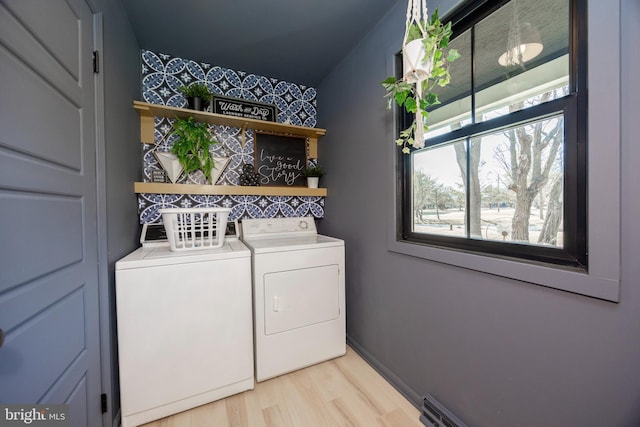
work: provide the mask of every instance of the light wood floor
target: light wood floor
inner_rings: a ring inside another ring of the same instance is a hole
[[[354,351],[347,346],[347,355],[257,384],[255,389],[245,392],[147,424],[144,427],[232,427],[336,427],[340,426],[387,427],[425,427],[419,420],[419,411],[404,398]]]

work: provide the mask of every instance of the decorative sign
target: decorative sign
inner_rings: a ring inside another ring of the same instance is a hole
[[[151,182],[158,183],[164,183],[168,180],[166,179],[167,173],[163,170],[152,170],[151,173]]]
[[[259,175],[259,179],[260,185],[269,186],[306,186],[306,178],[304,177],[307,161],[307,146],[305,137],[287,136],[263,133],[255,131],[254,151],[256,171]]]
[[[275,105],[246,100],[237,98],[227,97],[215,94],[213,96],[212,111],[213,113],[232,116],[275,122],[277,118],[277,109]]]

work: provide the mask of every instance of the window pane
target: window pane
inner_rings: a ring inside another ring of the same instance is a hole
[[[462,170],[458,163],[459,158],[463,168],[466,163],[464,141],[440,145],[421,150],[413,153],[413,221],[413,232],[443,235],[454,237],[466,237],[465,215],[466,195]]]
[[[426,147],[402,157],[401,212],[398,228],[406,242],[521,260],[586,269],[586,153],[587,107],[586,88],[586,37],[581,32],[585,27],[587,2],[568,0],[508,0],[501,2],[471,0],[450,16],[455,37],[449,45],[461,52],[461,57],[451,65],[451,86],[435,89],[442,103],[433,107],[426,122],[430,129],[426,136]],[[519,48],[530,41],[531,28],[538,31],[540,44],[531,56],[529,47]],[[516,55],[502,55],[509,50]]]
[[[530,99],[544,93],[560,96],[568,93],[569,71],[568,51],[569,47],[569,0],[551,0],[544,3],[544,7],[536,0],[513,0],[477,24],[475,30],[476,72],[475,76],[476,110],[475,121],[480,122],[531,106]],[[553,97],[537,98],[543,102],[550,101]],[[561,91],[553,91],[560,88],[566,88]]]
[[[426,121],[429,131],[426,135],[427,138],[451,131],[471,122],[471,31],[467,31],[451,41],[449,47],[453,49],[457,49],[461,57],[451,63],[449,70],[452,76],[450,84],[444,87],[436,87],[431,91],[438,95],[440,104],[432,108]]]
[[[563,136],[564,132],[562,115],[474,138],[471,142],[470,164],[477,164],[477,187],[471,186],[470,213],[471,236],[478,239],[563,247]],[[474,173],[472,168],[471,181]]]

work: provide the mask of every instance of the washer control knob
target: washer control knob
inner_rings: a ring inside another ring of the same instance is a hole
[[[307,221],[303,220],[302,219],[299,223],[299,228],[304,230],[308,229],[308,225]]]

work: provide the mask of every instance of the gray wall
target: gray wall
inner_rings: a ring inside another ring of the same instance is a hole
[[[139,229],[136,196],[133,191],[133,183],[141,179],[141,144],[139,140],[139,118],[132,105],[134,99],[140,99],[139,80],[140,76],[139,47],[121,3],[113,0],[89,0],[94,12],[101,13],[103,20],[103,43],[100,61],[103,89],[104,125],[98,136],[103,138],[98,157],[98,180],[99,220],[97,225],[100,239],[99,253],[101,268],[101,314],[103,382],[104,391],[109,395],[108,411],[106,425],[111,425],[120,408],[117,360],[117,346],[115,304],[115,281],[114,266],[116,261],[139,246]]]
[[[387,76],[391,52],[400,48],[406,3],[401,0],[387,15],[318,86],[319,127],[327,128],[327,134],[319,143],[319,158],[328,171],[323,179],[330,192],[326,200],[326,217],[320,223],[320,232],[346,239],[347,257],[347,310],[348,336],[351,344],[416,404],[425,392],[431,393],[468,424],[475,427],[518,426],[640,426],[640,263],[636,262],[640,247],[640,202],[635,184],[640,181],[639,123],[633,95],[640,93],[640,81],[633,77],[640,72],[640,65],[634,40],[640,39],[640,4],[635,0],[621,0],[621,64],[612,64],[611,73],[622,73],[622,152],[620,176],[622,188],[621,219],[622,225],[621,302],[617,304],[389,252],[385,236],[390,225],[386,206],[392,194],[387,171],[394,166],[388,156],[387,115],[383,100],[384,91],[378,83]],[[454,3],[441,1],[441,13]],[[439,3],[429,3],[431,11]]]

